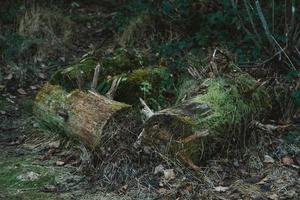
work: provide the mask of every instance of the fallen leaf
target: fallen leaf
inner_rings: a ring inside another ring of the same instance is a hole
[[[5,80],[11,80],[13,77],[14,76],[10,73],[8,76],[4,77]]]
[[[45,74],[41,73],[39,73],[38,76],[39,78],[44,79],[46,78]]]
[[[218,186],[214,188],[215,191],[220,192],[225,192],[230,188],[228,187]]]
[[[59,148],[60,144],[60,141],[55,141],[53,142],[52,142],[48,144],[49,148]]]
[[[48,185],[44,186],[44,188],[42,190],[42,191],[47,192],[57,192],[58,190],[58,188],[56,186],[52,185]]]
[[[39,176],[41,176],[37,173],[30,171],[32,172],[28,172],[24,174],[22,174],[18,176],[17,177],[18,180],[23,181],[33,181],[39,179]]]
[[[278,200],[279,198],[277,194],[273,194],[268,196],[267,195],[268,199],[274,200]]]
[[[36,90],[38,88],[35,86],[31,86],[29,87],[33,90]]]
[[[159,173],[163,173],[164,172],[164,168],[163,165],[159,164],[161,165],[156,166],[154,171],[154,175],[158,174]]]
[[[158,191],[158,193],[163,194],[164,194],[168,191],[164,188],[159,188]]]
[[[275,161],[271,156],[267,155],[264,156],[264,161],[262,162],[267,163],[274,163]]]
[[[7,114],[6,113],[6,111],[0,110],[0,114],[3,115]]]
[[[66,162],[60,161],[56,161],[56,165],[59,166],[63,166],[65,163]]]
[[[25,90],[21,88],[17,89],[17,92],[22,95],[26,95],[27,94]]]
[[[164,178],[167,180],[171,180],[175,179],[176,176],[175,175],[174,169],[167,169],[163,171],[164,175]]]
[[[282,162],[284,165],[288,165],[289,166],[294,164],[294,162],[292,158],[289,156],[287,155],[282,158]]]

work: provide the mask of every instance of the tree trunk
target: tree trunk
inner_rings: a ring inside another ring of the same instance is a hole
[[[85,92],[77,90],[70,93],[68,93],[58,86],[54,86],[47,83],[38,93],[35,101],[34,114],[41,123],[54,132],[65,134],[72,138],[76,138],[86,144],[89,148],[93,150],[101,145],[105,137],[110,137],[113,135],[107,136],[107,134],[116,134],[116,132],[111,130],[113,122],[118,122],[120,127],[122,122],[128,120],[124,120],[131,111],[131,107],[129,105],[111,100],[105,97],[92,92]]]
[[[241,147],[246,144],[246,140],[251,135],[248,129],[249,125],[253,119],[258,120],[262,119],[270,107],[270,98],[261,84],[257,82],[247,74],[236,74],[229,77],[216,78],[207,80],[200,86],[196,96],[175,106],[156,113],[146,121],[141,137],[143,144],[154,148],[158,151],[164,154],[170,154],[181,159],[193,169],[197,169],[201,161],[208,158],[213,154],[230,149],[233,145]]]

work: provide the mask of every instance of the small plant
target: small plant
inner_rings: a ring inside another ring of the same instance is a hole
[[[145,81],[141,83],[140,88],[141,92],[143,92],[144,98],[145,99],[146,99],[146,95],[152,90],[152,86],[151,83],[147,82],[149,81]]]

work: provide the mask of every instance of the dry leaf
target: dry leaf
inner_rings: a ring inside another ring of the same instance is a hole
[[[289,156],[287,155],[282,158],[282,162],[284,165],[288,165],[289,166],[294,164],[294,162],[292,158]]]
[[[218,186],[214,188],[216,190],[214,191],[221,192],[225,192],[230,188],[228,187]]]
[[[33,90],[36,90],[38,88],[35,86],[31,86],[29,87]]]
[[[174,169],[167,169],[163,171],[164,175],[164,178],[167,180],[171,180],[175,179],[176,176],[175,175]]]
[[[62,161],[61,161],[57,161],[56,164],[58,166],[62,166],[66,163]]]
[[[11,80],[13,77],[13,76],[11,73],[3,79],[7,80]]]
[[[38,76],[39,78],[44,79],[46,78],[45,74],[41,73],[39,73]]]
[[[154,171],[154,175],[158,174],[159,173],[163,173],[164,172],[164,168],[163,165],[159,164],[161,165],[156,166]]]
[[[273,195],[269,195],[268,198],[269,199],[274,200],[278,200],[279,198],[277,194],[271,194]]]
[[[158,193],[163,194],[164,194],[168,191],[164,188],[159,188],[158,191]]]
[[[17,92],[22,95],[26,95],[27,94],[25,90],[21,88],[17,89]]]
[[[274,163],[275,161],[271,156],[267,155],[264,156],[264,161],[262,162],[267,163]]]
[[[59,148],[60,144],[60,141],[55,141],[53,142],[52,142],[48,144],[49,148]]]

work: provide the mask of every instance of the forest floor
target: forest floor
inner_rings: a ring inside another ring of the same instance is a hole
[[[168,187],[155,187],[154,185],[159,185],[162,179],[153,179],[153,189],[149,190],[149,194],[139,194],[138,188],[126,188],[126,193],[121,189],[113,192],[100,185],[93,175],[85,175],[79,168],[78,162],[79,156],[74,153],[74,149],[66,147],[61,137],[42,135],[36,132],[35,125],[31,115],[26,114],[26,99],[31,98],[23,95],[15,96],[8,94],[1,94],[1,128],[0,137],[0,199],[100,199],[175,199],[188,199],[192,198],[211,199],[299,199],[300,181],[299,177],[300,169],[296,162],[299,161],[299,154],[293,155],[288,153],[297,148],[295,140],[286,139],[285,135],[291,137],[299,135],[299,129],[274,137],[269,142],[267,146],[263,148],[258,144],[252,147],[238,159],[213,158],[202,168],[206,181],[185,180],[175,168],[176,177],[168,183]],[[149,177],[155,177],[153,169],[150,165],[148,171],[153,172]]]
[[[183,173],[175,168],[171,178],[154,173],[156,166],[149,166],[149,179],[153,180],[151,184],[141,186],[149,189],[146,193],[138,188],[132,188],[124,186],[116,190],[110,190],[102,186],[94,176],[83,173],[80,169],[79,161],[80,157],[73,148],[68,146],[64,140],[58,136],[52,136],[41,134],[37,131],[36,125],[28,109],[37,89],[46,80],[41,80],[36,82],[36,87],[28,85],[17,92],[15,87],[7,88],[6,92],[1,94],[0,101],[0,199],[26,199],[30,200],[41,199],[174,199],[274,199],[299,199],[300,193],[300,127],[293,123],[290,129],[277,133],[272,134],[265,132],[258,142],[246,150],[241,151],[240,155],[235,158],[225,158],[218,155],[208,161],[206,165],[202,166],[201,178],[189,180],[184,174],[185,169],[181,169]],[[105,39],[101,34],[108,34],[103,30],[98,30],[100,21],[92,16],[96,15],[100,18],[99,11],[91,9],[82,11],[84,15],[92,17],[79,22],[76,31],[81,39],[77,40],[78,46],[71,56],[75,58],[84,53],[93,44],[99,44],[109,43],[110,38]],[[91,23],[90,19],[95,19]],[[235,155],[240,153],[235,151]]]

